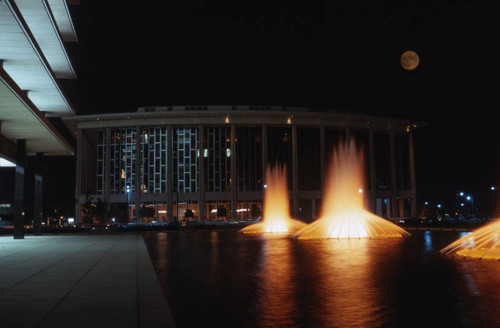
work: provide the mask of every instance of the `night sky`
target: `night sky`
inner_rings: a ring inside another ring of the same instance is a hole
[[[122,5],[109,1],[81,1],[80,5],[70,7],[79,42],[66,45],[78,76],[78,80],[61,82],[78,114],[89,114],[134,111],[140,106],[187,105],[276,105],[332,108],[368,114],[420,120],[428,125],[415,133],[417,186],[420,198],[435,200],[451,198],[460,190],[479,193],[497,184],[498,136],[494,114],[498,109],[495,84],[497,53],[493,50],[498,29],[494,9],[476,1],[303,1],[299,4],[287,1],[267,1],[262,5],[255,1],[210,1],[195,0],[143,1]],[[400,55],[406,50],[414,50],[420,55],[420,65],[414,71],[405,71],[399,64]]]

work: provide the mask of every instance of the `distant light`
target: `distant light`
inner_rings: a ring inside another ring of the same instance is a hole
[[[229,116],[228,114],[225,119],[225,123],[230,123]]]
[[[437,204],[437,207],[440,208],[441,208],[441,204]]]
[[[428,202],[426,201],[423,203],[426,205],[428,205]]]
[[[363,193],[363,189],[361,188],[359,188],[358,191],[359,193]]]
[[[471,196],[467,196],[466,198],[467,200],[471,200]]]
[[[131,192],[130,186],[128,184],[126,187],[126,192],[129,193]]]
[[[208,157],[208,150],[206,147],[203,152],[205,158]]]
[[[460,206],[463,207],[464,205],[464,203],[461,203]]]
[[[292,117],[288,117],[287,120],[287,124],[292,124]]]
[[[459,194],[460,196],[464,196],[464,192],[460,192]]]
[[[227,158],[228,157],[232,156],[231,155],[231,149],[227,148],[226,151]]]
[[[265,185],[262,187],[267,188],[268,187],[267,184],[263,184]]]
[[[496,187],[495,186],[491,186],[490,188],[492,191],[496,190]]]

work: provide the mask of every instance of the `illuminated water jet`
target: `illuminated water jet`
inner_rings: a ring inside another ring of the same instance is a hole
[[[441,250],[440,253],[447,255],[454,254],[465,257],[484,259],[493,259],[500,260],[500,219],[498,219],[481,227],[461,238],[460,238]]]
[[[306,226],[306,223],[290,218],[289,207],[286,168],[284,167],[275,166],[273,170],[269,165],[266,170],[266,186],[264,196],[264,209],[262,222],[257,223],[247,226],[239,231],[248,234],[287,234],[295,232]]]
[[[289,237],[300,239],[357,238],[391,238],[409,236],[410,234],[398,226],[369,212],[364,206],[363,190],[364,182],[364,160],[362,152],[357,147],[352,139],[351,142],[342,143],[334,150],[331,161],[324,195],[322,213],[319,219]]]

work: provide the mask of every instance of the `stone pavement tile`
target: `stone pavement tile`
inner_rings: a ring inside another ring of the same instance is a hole
[[[0,301],[13,300],[24,300],[29,301],[35,299],[59,299],[65,296],[75,283],[67,283],[53,282],[51,283],[22,283],[15,286],[4,291],[0,295]]]
[[[123,275],[119,274],[97,274],[91,272],[82,279],[77,287],[78,288],[83,288],[87,287],[92,288],[92,286],[97,284],[106,288],[130,288],[137,289],[136,274],[127,274]]]
[[[28,301],[24,300],[4,300],[0,299],[0,326],[7,328],[30,328],[37,327],[44,317],[55,305],[60,300],[56,299],[33,299]]]
[[[67,296],[71,298],[86,298],[90,297],[93,298],[109,298],[122,297],[137,296],[137,288],[108,287],[97,284],[87,284],[85,285],[79,285],[72,290]]]
[[[0,328],[29,327],[86,327],[96,328],[103,327],[160,327],[175,327],[169,308],[158,281],[141,234],[115,234],[117,235],[65,236],[45,236],[18,242],[10,242],[0,238],[0,275]]]
[[[137,265],[136,263],[126,264],[117,264],[100,262],[100,263],[92,268],[92,272],[97,273],[102,273],[106,274],[117,275],[131,273],[135,274],[137,271]]]
[[[170,313],[165,311],[163,308],[159,309],[151,308],[153,309],[146,309],[140,312],[140,323],[139,327],[144,328],[158,328],[175,327],[175,324]]]
[[[134,295],[130,296],[113,297],[99,298],[91,297],[83,298],[67,297],[60,302],[53,310],[54,313],[61,312],[73,312],[77,311],[84,312],[92,312],[107,311],[120,310],[137,311],[137,297]]]
[[[82,278],[83,274],[69,274],[49,273],[45,271],[32,276],[26,280],[26,283],[50,283],[54,282],[59,283],[65,283],[67,282],[75,284],[77,282]]]
[[[138,323],[137,312],[128,310],[114,310],[110,311],[99,311],[91,312],[87,311],[77,312],[51,312],[37,328],[59,328],[63,327],[80,328],[109,328],[113,327],[128,328],[135,328],[139,327]]]

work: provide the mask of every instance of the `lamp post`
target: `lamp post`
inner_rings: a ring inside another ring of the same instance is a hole
[[[129,185],[126,186],[127,200],[128,202],[127,203],[128,207],[127,208],[129,219],[129,223],[130,221],[130,197],[131,189]]]
[[[471,214],[474,215],[474,200],[472,196],[468,195],[466,198],[467,200],[471,202]]]

